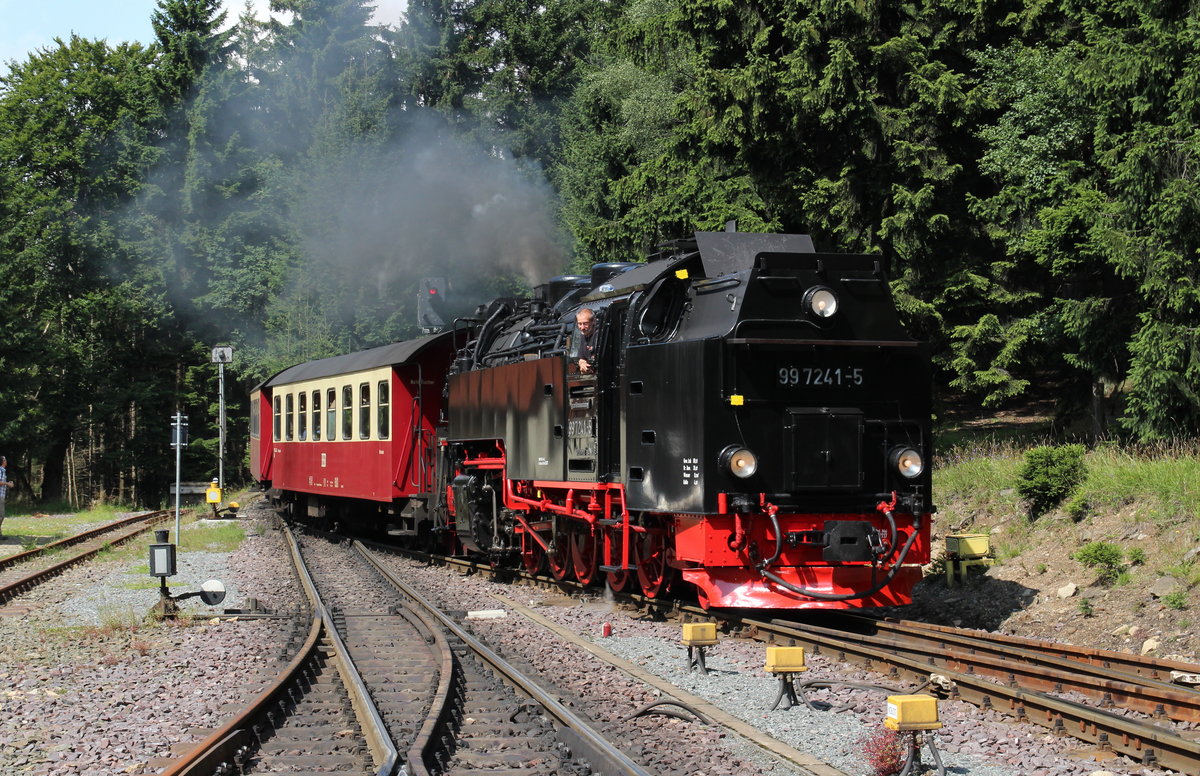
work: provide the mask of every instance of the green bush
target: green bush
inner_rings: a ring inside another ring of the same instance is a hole
[[[1079,494],[1075,494],[1068,499],[1064,506],[1064,510],[1069,517],[1075,522],[1080,522],[1090,514],[1091,510],[1090,504],[1085,497]]]
[[[1100,541],[1094,541],[1084,545],[1071,556],[1089,568],[1098,568],[1101,580],[1111,582],[1116,578],[1122,569],[1123,552],[1117,545]]]
[[[1084,479],[1086,472],[1084,462],[1084,447],[1080,444],[1059,446],[1039,446],[1026,452],[1024,462],[1017,475],[1017,492],[1028,502],[1031,516],[1038,517],[1053,509],[1074,491]]]
[[[1126,557],[1130,565],[1144,565],[1146,561],[1145,549],[1139,547],[1135,547],[1128,550]]]
[[[1188,607],[1188,597],[1186,592],[1180,591],[1174,591],[1162,597],[1162,603],[1168,608],[1176,610],[1182,610]]]

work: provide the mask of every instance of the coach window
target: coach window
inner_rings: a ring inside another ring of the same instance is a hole
[[[366,439],[370,438],[371,418],[371,406],[370,387],[369,383],[363,383],[359,385],[360,401],[359,430],[359,438]]]
[[[312,437],[313,441],[320,441],[321,437],[321,421],[320,404],[321,394],[319,390],[314,390],[312,393]]]
[[[353,411],[354,407],[352,386],[347,385],[342,388],[342,428],[341,439],[346,440],[351,439],[352,435]]]
[[[250,409],[250,437],[257,440],[260,436],[259,422],[260,412],[260,408],[258,398],[254,397],[251,402]]]
[[[389,382],[385,380],[379,382],[377,386],[377,420],[379,439],[383,440],[389,437],[390,426],[389,403]]]
[[[336,388],[328,388],[326,394],[326,423],[327,427],[326,434],[326,438],[331,441],[336,439]]]
[[[285,441],[293,441],[294,437],[294,422],[295,414],[294,395],[289,393],[285,398]]]
[[[281,440],[281,424],[282,422],[281,397],[277,395],[273,400],[273,440],[277,442]]]
[[[307,422],[308,420],[307,395],[304,391],[298,394],[298,439],[304,442],[307,438]]]

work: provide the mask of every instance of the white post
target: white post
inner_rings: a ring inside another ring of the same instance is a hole
[[[174,436],[173,441],[176,453],[176,478],[175,483],[176,487],[175,510],[175,539],[177,545],[179,541],[181,525],[180,511],[181,485],[180,479],[181,475],[181,452],[183,444],[183,429],[181,413],[177,412],[174,419]]]
[[[224,362],[218,363],[219,379],[219,468],[218,485],[223,491],[224,487],[224,478],[223,474],[224,462],[224,453],[226,437],[225,389],[224,382]]]
[[[224,490],[224,454],[226,435],[225,393],[224,378],[224,364],[232,361],[233,347],[226,345],[219,345],[212,348],[211,353],[211,362],[218,365],[219,387],[219,423],[218,487]]]

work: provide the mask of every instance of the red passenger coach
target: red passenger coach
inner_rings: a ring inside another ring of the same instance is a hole
[[[415,534],[417,522],[425,517],[434,477],[437,425],[443,410],[442,386],[453,354],[452,334],[448,332],[350,354],[304,363],[283,370],[256,387],[251,395],[251,469],[254,476],[289,515],[337,523],[360,521],[386,525],[393,535]]]

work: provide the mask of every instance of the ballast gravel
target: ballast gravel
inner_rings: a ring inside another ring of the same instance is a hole
[[[159,773],[171,757],[201,740],[265,686],[283,666],[284,646],[295,630],[295,618],[264,620],[195,619],[187,624],[144,624],[143,617],[159,598],[143,563],[99,562],[77,568],[10,603],[0,616],[0,776],[101,776]],[[679,625],[647,620],[599,600],[580,601],[530,588],[500,584],[409,561],[394,560],[406,580],[449,609],[504,609],[492,592],[518,600],[559,625],[589,638],[594,644],[714,704],[755,727],[854,776],[874,776],[867,760],[868,739],[883,727],[884,694],[839,688],[809,692],[817,711],[801,706],[769,712],[779,685],[763,671],[764,645],[730,638],[707,650],[708,677],[686,670],[686,649],[678,643]],[[782,775],[802,772],[733,735],[694,722],[650,714],[630,721],[627,716],[661,697],[660,693],[583,651],[571,647],[510,609],[502,619],[471,620],[471,628],[505,655],[554,680],[564,700],[610,728],[634,727],[628,750],[658,772],[683,771],[696,776]],[[1034,725],[1015,725],[963,703],[942,701],[939,710],[944,727],[933,736],[948,774],[979,776],[1166,776],[1167,771],[1144,768],[1119,757],[1102,762],[1071,756],[1081,742],[1050,736]],[[251,597],[275,612],[294,613],[302,608],[281,535],[265,527],[269,510],[259,502],[243,510],[241,521],[249,536],[236,553],[184,552],[179,557],[179,575],[171,579],[172,592],[192,590],[208,578],[222,579],[230,595],[217,609],[244,608]],[[887,678],[850,671],[821,656],[808,656],[809,671],[801,678],[891,684]],[[211,609],[190,598],[184,608],[199,615]]]
[[[251,620],[203,619],[147,624],[144,618],[159,598],[156,581],[148,577],[145,563],[102,561],[79,566],[7,604],[0,618],[0,773],[4,776],[107,776],[158,772],[165,759],[199,741],[268,683],[282,669],[281,656],[292,629],[292,618]],[[180,552],[177,576],[170,579],[172,594],[194,590],[206,579],[222,579],[230,594],[215,611],[243,607],[249,597],[257,598],[261,606],[285,612],[299,608],[280,533],[260,530],[253,520],[241,521],[249,535],[236,552]],[[213,611],[194,598],[180,602],[186,610],[201,614]]]
[[[797,749],[804,751],[852,776],[875,776],[867,755],[886,715],[886,692],[837,687],[806,692],[817,711],[803,705],[770,711],[779,687],[777,679],[764,671],[765,644],[730,638],[706,649],[707,676],[688,669],[687,650],[680,642],[680,625],[646,619],[636,612],[618,608],[602,600],[581,601],[531,588],[500,584],[411,561],[395,559],[407,580],[434,600],[461,610],[506,608],[491,594],[495,593],[517,601],[564,628],[588,638],[594,644],[699,697]],[[1142,766],[1121,756],[1099,761],[1081,753],[1089,745],[1068,737],[1057,737],[1032,724],[1014,724],[998,712],[981,710],[963,701],[939,701],[939,716],[944,726],[932,735],[946,773],[979,776],[1166,776],[1173,772]],[[471,621],[474,632],[500,648],[507,657],[525,659],[540,673],[562,676],[561,688],[593,700],[619,717],[643,705],[644,696],[628,697],[622,687],[622,675],[586,652],[564,653],[562,643],[512,609],[504,618]],[[809,669],[797,682],[816,680],[888,686],[903,694],[916,690],[883,676],[841,665],[821,655],[809,655],[806,660]],[[786,767],[758,757],[763,772],[787,773]],[[922,763],[934,774],[933,759],[922,742]],[[736,753],[745,758],[750,750],[741,747]],[[606,623],[612,634],[604,637]]]

